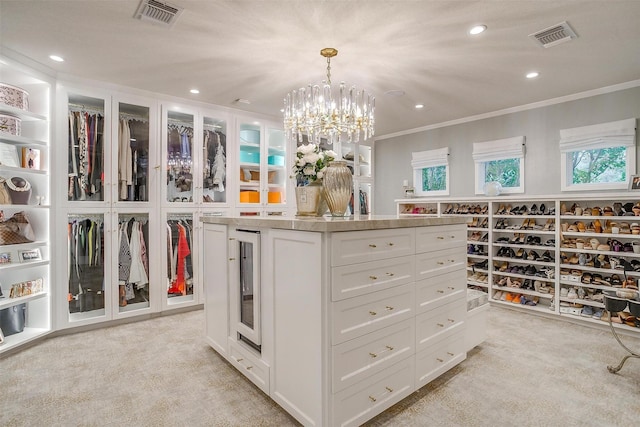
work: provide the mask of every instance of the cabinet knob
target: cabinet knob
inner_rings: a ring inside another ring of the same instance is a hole
[[[234,258],[229,258],[229,261],[233,261],[236,259]]]
[[[378,247],[374,244],[369,244],[369,247],[374,248]]]
[[[377,313],[373,311],[369,311],[369,314],[373,316],[376,316],[377,314]]]
[[[247,366],[246,368],[247,370],[251,370],[252,368],[252,366]]]
[[[444,265],[444,262],[440,261],[438,261],[437,264],[440,265]]]
[[[437,326],[440,327],[444,327],[444,324],[440,323],[437,323]]]
[[[394,310],[394,307],[390,306],[387,306],[385,307],[387,311],[388,309],[389,311]]]
[[[372,275],[368,277],[372,280],[377,280],[377,276],[374,276]]]
[[[238,362],[242,362],[243,360],[243,358],[241,358],[237,359]]]
[[[377,354],[375,353],[371,353],[370,351],[369,355],[373,358],[376,358],[377,356]]]
[[[444,240],[444,237],[442,236],[437,236],[437,239],[440,240]]]
[[[439,293],[443,294],[445,292],[442,290],[437,290],[437,293]]]
[[[389,241],[388,246],[394,246],[394,243],[390,242]]]
[[[453,356],[454,356],[454,354],[450,352],[447,352],[448,355]]]
[[[448,286],[448,289],[453,290],[455,290],[455,287]]]
[[[370,395],[369,398],[372,402],[376,402],[377,400],[376,398]]]
[[[454,323],[455,323],[455,320],[451,319],[448,319],[449,322]]]
[[[387,272],[386,275],[390,277],[392,277],[396,274],[392,273]]]
[[[385,387],[386,390],[391,393],[392,391],[393,393],[393,389],[389,387]]]
[[[437,361],[441,363],[445,361],[444,360],[439,358],[436,358]]]
[[[393,351],[394,349],[394,347],[386,345],[385,347],[390,351]]]

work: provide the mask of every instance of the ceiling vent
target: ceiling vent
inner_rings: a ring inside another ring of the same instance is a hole
[[[536,43],[543,47],[548,48],[571,40],[577,38],[577,36],[575,32],[566,21],[529,35],[529,37],[533,38]]]
[[[155,0],[142,0],[134,16],[135,18],[147,21],[169,27],[173,26],[184,9],[171,4]]]

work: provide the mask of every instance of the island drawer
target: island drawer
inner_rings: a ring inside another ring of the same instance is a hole
[[[415,228],[399,228],[397,229],[369,230],[361,231],[343,232],[331,233],[331,266],[337,266],[379,260],[387,258],[394,257],[413,255],[415,251]]]
[[[460,248],[454,248],[450,249],[447,249],[436,252],[424,253],[416,255],[416,280],[421,280],[427,277],[438,275],[459,269],[464,269],[466,262],[466,253]]]
[[[459,298],[465,297],[459,293],[466,293],[466,270],[460,268],[453,271],[439,275],[425,278],[416,282],[416,313],[419,314],[428,311]]]
[[[416,353],[416,378],[416,389],[420,388],[461,362],[466,359],[466,351],[465,347],[464,330],[453,335],[438,341],[421,351]]]
[[[332,304],[332,344],[335,345],[404,320],[414,317],[414,304],[415,296],[414,285],[408,284],[372,293],[356,298],[346,299]]]
[[[339,301],[344,299],[362,295],[396,286],[414,282],[415,262],[414,256],[393,258],[370,262],[353,264],[331,268],[331,297],[332,301]]]
[[[464,323],[466,319],[466,302],[464,298],[460,298],[449,303],[426,312],[417,315],[415,319],[416,327],[416,350],[421,351],[432,343],[454,334],[464,329]]]
[[[257,356],[251,353],[251,351],[245,348],[238,342],[230,340],[229,347],[229,357],[228,359],[235,368],[248,378],[265,393],[269,395],[269,366]]]
[[[367,378],[360,382],[332,396],[333,405],[332,426],[358,426],[411,394],[414,389],[415,366],[414,357],[408,357],[403,360],[384,370]]]
[[[332,347],[332,358],[333,374],[332,389],[334,393],[344,389],[354,384],[410,355],[414,355],[415,343],[415,319],[409,319]]]
[[[465,247],[467,239],[467,230],[465,225],[461,224],[459,225],[451,225],[428,227],[420,227],[416,229],[416,253],[431,252],[440,251],[444,249]]]

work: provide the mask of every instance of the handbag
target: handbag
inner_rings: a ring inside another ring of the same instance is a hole
[[[23,332],[25,326],[26,316],[26,303],[23,303],[0,310],[0,328],[4,336],[9,336],[18,333]]]
[[[29,243],[35,241],[35,235],[25,212],[18,212],[8,219],[0,222],[0,245],[8,245],[25,243]]]
[[[6,185],[6,179],[2,177],[0,177],[0,205],[7,205],[12,204],[11,198]]]

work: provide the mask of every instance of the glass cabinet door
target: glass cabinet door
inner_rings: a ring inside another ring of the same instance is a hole
[[[116,293],[118,297],[118,310],[121,313],[150,307],[149,262],[149,214],[118,214],[117,241],[117,286]]]
[[[241,123],[239,127],[239,173],[240,185],[239,202],[243,204],[257,204],[261,203],[260,197],[261,191],[261,129],[260,125],[256,124]]]
[[[168,305],[182,303],[194,300],[194,254],[193,250],[194,246],[194,238],[193,215],[186,213],[167,213],[166,226],[166,251],[167,267],[166,276]]]
[[[166,197],[168,202],[179,203],[187,203],[194,202],[194,188],[193,163],[195,155],[194,148],[194,115],[172,111],[168,111],[167,124],[166,168],[167,166]]]
[[[105,109],[105,101],[101,99],[77,95],[69,95],[68,112],[68,163],[67,200],[84,202],[105,200],[104,180],[105,162],[105,137],[104,133]]]
[[[286,202],[286,184],[287,180],[286,157],[286,149],[285,134],[283,130],[272,128],[267,128],[267,157],[266,161],[267,175],[267,203],[270,205],[282,204]]]
[[[203,160],[202,164],[203,176],[203,193],[202,197],[204,203],[226,202],[227,188],[227,145],[226,140],[227,126],[225,121],[205,116],[203,119]]]
[[[68,262],[68,307],[69,319],[73,321],[92,317],[105,316],[105,294],[104,290],[105,262],[104,214],[67,214],[67,220]]]
[[[116,169],[115,173],[117,177],[112,181],[117,182],[117,196],[115,200],[133,202],[149,202],[150,186],[149,174],[150,150],[150,111],[149,107],[118,102],[117,142],[114,146],[114,150]]]

